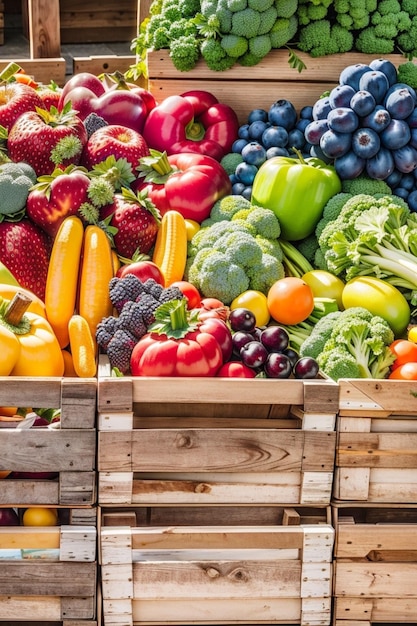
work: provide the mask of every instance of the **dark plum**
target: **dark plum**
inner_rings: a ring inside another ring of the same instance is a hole
[[[268,357],[268,352],[261,342],[253,340],[243,345],[240,351],[240,357],[243,363],[247,366],[253,368],[258,368],[264,365]]]
[[[350,150],[352,141],[352,135],[349,133],[341,133],[330,129],[324,133],[320,140],[320,148],[326,156],[332,159],[343,156],[345,154]]]
[[[232,341],[233,351],[235,355],[240,356],[240,351],[243,346],[247,343],[254,340],[254,338],[252,334],[248,332],[242,331],[237,331],[232,334]]]
[[[390,60],[383,58],[379,58],[371,61],[369,65],[372,70],[377,70],[383,72],[387,76],[388,82],[390,86],[397,82],[397,71],[396,67]]]
[[[359,157],[352,149],[344,155],[335,159],[334,164],[335,169],[337,173],[342,180],[348,180],[356,178],[363,172],[366,164],[366,159]]]
[[[396,168],[403,173],[407,173],[411,172],[415,170],[417,166],[417,150],[409,145],[407,145],[397,150],[392,151],[393,156],[395,165]]]
[[[353,133],[352,138],[352,149],[354,153],[361,158],[368,159],[376,155],[380,148],[381,141],[380,140],[380,136],[376,132],[369,128],[360,128]]]
[[[308,379],[317,378],[319,371],[319,366],[316,360],[312,357],[305,356],[300,358],[296,363],[293,368],[293,373],[295,378],[300,379]]]
[[[297,112],[294,106],[289,100],[281,99],[272,104],[268,112],[268,119],[270,123],[274,125],[281,126],[288,130],[294,127],[296,123],[297,119]]]
[[[371,70],[370,66],[363,63],[356,63],[358,64],[347,65],[341,72],[339,78],[339,82],[341,85],[346,84],[352,87],[355,91],[359,91],[359,82],[362,75],[370,70]]]
[[[370,92],[363,90],[355,92],[350,102],[350,106],[355,113],[360,117],[364,117],[369,114],[373,111],[376,105],[375,98]]]
[[[275,352],[269,354],[264,365],[264,371],[267,377],[270,378],[286,379],[291,376],[293,367],[289,356],[283,353]]]
[[[296,362],[297,362],[300,357],[299,353],[295,350],[293,348],[289,347],[283,352],[289,359],[293,367]]]
[[[381,180],[385,180],[391,175],[395,168],[394,159],[391,151],[383,147],[382,146],[375,156],[366,160],[366,172],[370,178]]]
[[[354,110],[348,107],[338,107],[329,112],[327,118],[328,124],[330,129],[336,132],[343,133],[351,133],[358,128],[359,120],[357,115]]]
[[[417,149],[417,126],[416,128],[412,127],[410,131],[411,133],[411,135],[409,143],[412,147]]]
[[[391,119],[390,124],[380,133],[382,144],[390,150],[396,150],[406,145],[411,140],[411,132],[410,128],[405,120]]]
[[[260,338],[261,343],[264,345],[269,352],[281,352],[288,348],[289,342],[289,335],[285,328],[277,325],[269,326],[262,331]]]
[[[405,88],[400,88],[391,92],[389,96],[386,99],[385,106],[391,117],[404,120],[410,116],[415,107],[415,102],[409,90]]]
[[[387,76],[382,72],[378,70],[370,70],[362,75],[359,81],[359,90],[366,90],[372,94],[377,104],[379,104],[383,102],[387,92],[390,87]]]
[[[256,326],[256,318],[252,311],[243,307],[239,307],[230,311],[229,316],[229,321],[232,331],[240,331],[253,332]]]

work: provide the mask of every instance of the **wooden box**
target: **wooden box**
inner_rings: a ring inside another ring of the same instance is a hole
[[[116,3],[111,0],[102,0],[98,3],[88,0],[60,0],[61,43],[120,42],[130,41],[135,37],[137,24],[137,0],[120,0]]]
[[[334,530],[329,521],[328,508],[316,510],[262,507],[160,507],[118,511],[101,509],[102,524],[99,535],[102,581],[104,626],[154,624],[299,624],[303,626],[316,626],[330,624],[332,556]]]
[[[103,505],[192,504],[295,504],[324,505],[330,503],[335,451],[335,422],[338,400],[338,385],[326,380],[297,380],[249,379],[131,377],[115,378],[103,376],[100,368],[98,387],[98,504]]]
[[[289,51],[285,49],[272,50],[259,64],[250,69],[237,64],[228,70],[216,72],[208,69],[204,60],[200,59],[195,68],[187,72],[181,72],[175,69],[169,56],[169,50],[161,50],[148,53],[147,59],[149,88],[158,101],[162,101],[165,97],[196,89],[204,89],[212,93],[222,102],[231,106],[236,111],[240,124],[245,124],[249,113],[254,107],[268,109],[276,101],[282,99],[290,100],[298,111],[306,105],[312,105],[327,91],[338,85],[341,70],[348,65],[360,62],[369,63],[376,56],[358,53],[338,54],[315,59],[304,53],[296,52],[308,68],[300,73],[289,65],[288,60]],[[405,60],[401,55],[389,55],[390,59],[397,65]]]
[[[65,626],[96,626],[97,602],[97,525],[78,524],[79,520],[76,511],[73,519],[71,511],[59,509],[60,525],[55,527],[0,527],[0,624],[4,623],[11,626],[16,619],[19,625],[27,623],[49,625],[61,623]],[[91,515],[86,521],[91,523],[93,519]]]
[[[0,406],[40,408],[56,408],[61,410],[60,422],[53,427],[23,429],[17,428],[18,422],[0,422],[0,471],[45,473],[55,475],[53,478],[13,478],[12,474],[1,481],[0,498],[0,506],[39,505],[61,505],[65,506],[92,505],[96,502],[96,402],[97,379],[61,378],[39,378],[1,377],[0,382]]]
[[[417,499],[417,384],[411,381],[401,381],[354,379],[339,381],[340,398],[337,425],[336,460],[334,482],[334,499],[341,501],[357,501],[395,503],[415,503]]]
[[[369,626],[376,623],[414,623],[417,615],[417,507],[369,506],[364,505],[356,507],[343,505],[337,505],[334,509],[335,544],[333,565],[334,571],[334,626]]]

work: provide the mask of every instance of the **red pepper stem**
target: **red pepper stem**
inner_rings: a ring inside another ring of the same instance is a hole
[[[205,134],[205,128],[200,122],[193,120],[185,127],[186,138],[193,141],[200,141],[204,138]]]
[[[152,162],[151,166],[159,175],[163,176],[168,174],[174,171],[170,163],[169,162],[167,153],[163,152],[156,158]]]
[[[187,316],[187,311],[186,302],[183,300],[179,300],[177,306],[173,307],[170,312],[170,321],[172,330],[176,330],[181,329],[188,328],[189,324]]]

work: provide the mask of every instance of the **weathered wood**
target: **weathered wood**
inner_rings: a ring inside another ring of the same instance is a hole
[[[24,70],[28,74],[34,77],[37,82],[43,84],[48,84],[52,79],[61,87],[65,84],[66,76],[66,62],[64,58],[59,55],[57,57],[38,59],[26,59],[12,58],[6,59],[4,58],[0,59],[0,71],[12,61],[17,62]]]
[[[60,4],[59,0],[26,0],[27,4],[28,18],[30,53],[31,59],[44,58],[59,57],[61,53],[60,30]]]

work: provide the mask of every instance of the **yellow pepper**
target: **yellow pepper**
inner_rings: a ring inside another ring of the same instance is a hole
[[[48,321],[42,316],[27,310],[31,300],[23,293],[18,292],[11,301],[0,297],[0,331],[1,375],[39,377],[61,377],[64,372],[64,362],[61,349],[57,339]]]

